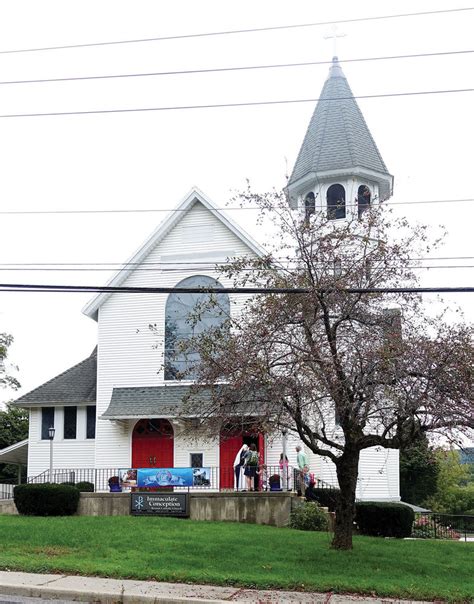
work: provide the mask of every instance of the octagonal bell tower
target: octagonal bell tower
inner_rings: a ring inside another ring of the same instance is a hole
[[[370,204],[386,200],[392,195],[393,185],[393,177],[388,171],[336,57],[334,57],[330,70],[311,120],[287,186],[290,206],[294,208],[305,208],[307,215],[319,211],[326,211],[329,218],[333,220],[341,220],[361,216]]]

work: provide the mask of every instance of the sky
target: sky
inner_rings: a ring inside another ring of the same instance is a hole
[[[318,98],[330,65],[47,83],[5,84],[9,81],[203,69],[332,60],[331,25],[131,43],[13,53],[5,51],[314,23],[466,7],[458,2],[428,0],[304,2],[256,1],[223,2],[89,1],[21,1],[0,3],[0,283],[104,284],[111,276],[110,270],[63,271],[27,270],[34,263],[118,263],[126,261],[193,186],[197,186],[221,208],[249,181],[255,191],[283,188],[295,161],[316,102],[256,106],[37,117],[3,117],[14,114],[164,107]],[[393,201],[410,222],[426,222],[435,238],[444,224],[447,234],[443,246],[421,272],[424,286],[473,286],[472,229],[474,214],[471,144],[474,139],[473,91],[361,99],[357,101],[395,183]],[[355,96],[474,88],[474,53],[343,63],[350,59],[473,50],[474,11],[339,23],[338,57]],[[16,338],[8,356],[25,393],[87,357],[96,344],[96,323],[81,313],[89,294],[0,293],[0,332],[10,332]],[[10,211],[134,210],[154,210],[146,213],[62,214],[1,214]],[[228,210],[230,215],[261,243],[253,212]],[[473,321],[472,293],[445,296],[446,304],[457,303]],[[472,201],[419,204],[415,201],[459,199]],[[0,394],[0,404],[14,395],[5,391]],[[11,263],[28,265],[12,271]]]

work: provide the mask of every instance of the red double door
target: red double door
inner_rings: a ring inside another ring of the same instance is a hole
[[[174,466],[174,434],[172,426],[168,420],[162,419],[142,419],[135,425],[132,436],[132,468],[144,468],[155,467],[170,468]]]
[[[259,464],[265,464],[264,434],[249,434],[241,433],[232,435],[221,435],[220,440],[220,489],[230,489],[234,488],[234,482],[235,478],[234,471],[234,462],[237,454],[243,444],[249,445],[253,442],[256,446],[259,454]]]

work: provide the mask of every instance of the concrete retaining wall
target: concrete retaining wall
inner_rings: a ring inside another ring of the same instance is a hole
[[[18,512],[14,503],[13,500],[3,500],[5,501],[0,501],[0,515],[14,515],[18,514]]]
[[[289,515],[294,497],[292,493],[277,492],[273,493],[239,493],[194,493],[190,495],[190,518],[194,520],[244,522],[277,526],[285,526],[288,522]],[[77,515],[101,516],[120,515],[130,515],[130,495],[126,493],[81,493]]]
[[[195,493],[190,495],[190,518],[194,520],[213,521],[230,521],[269,525],[281,527],[287,525],[291,508],[300,501],[294,494],[282,492],[254,493]],[[130,493],[81,493],[77,515],[86,516],[109,516],[130,515]],[[0,502],[0,514],[18,514],[13,501]]]

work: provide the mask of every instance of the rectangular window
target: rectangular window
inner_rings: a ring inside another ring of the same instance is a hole
[[[70,407],[64,407],[64,439],[76,439],[77,423],[77,408],[75,405]]]
[[[86,437],[88,439],[95,439],[96,423],[96,406],[86,406],[87,414]]]
[[[191,453],[190,456],[190,466],[193,468],[202,468],[203,466],[203,454],[201,453]]]
[[[41,439],[45,440],[49,440],[49,428],[54,426],[54,407],[43,407],[42,410],[41,438]]]

